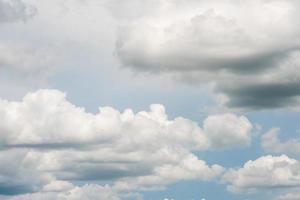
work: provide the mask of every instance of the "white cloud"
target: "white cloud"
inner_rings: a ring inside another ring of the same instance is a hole
[[[116,49],[118,55],[123,65],[138,71],[147,71],[171,74],[187,82],[214,83],[214,90],[219,94],[225,95],[227,101],[223,102],[225,106],[232,108],[255,109],[277,108],[288,107],[298,108],[300,91],[298,86],[299,82],[299,37],[300,33],[298,12],[299,2],[292,0],[261,1],[257,0],[242,3],[237,0],[215,1],[183,1],[179,0],[163,1],[150,0],[145,2],[137,0],[126,1],[126,3],[115,0],[110,7],[115,16],[121,21]]]
[[[135,113],[130,109],[121,112],[110,107],[99,108],[99,112],[95,114],[86,112],[83,108],[77,107],[66,100],[65,94],[57,90],[39,90],[39,91],[27,94],[21,102],[0,100],[0,116],[1,120],[0,129],[0,163],[11,163],[8,167],[0,165],[0,188],[4,188],[12,193],[37,192],[58,192],[59,188],[66,190],[72,186],[67,182],[78,181],[114,181],[112,187],[118,191],[157,189],[162,188],[171,183],[183,180],[196,180],[208,181],[213,179],[222,173],[223,169],[219,164],[210,166],[193,154],[193,151],[199,151],[230,148],[244,147],[250,144],[252,124],[244,117],[231,114],[216,115],[208,117],[203,123],[204,128],[199,127],[196,122],[180,117],[170,120],[167,115],[163,106],[156,104],[151,106],[149,111],[142,111]]]
[[[26,3],[20,0],[14,0],[6,1],[2,0],[0,4],[0,16],[8,22],[12,22],[16,20],[32,19],[25,23],[1,23],[0,51],[4,52],[0,56],[0,71],[4,69],[17,74],[21,74],[20,79],[25,75],[31,74],[34,78],[50,74],[55,69],[80,65],[85,67],[90,65],[86,60],[106,70],[110,70],[121,77],[125,74],[114,71],[118,62],[113,54],[117,55],[123,65],[141,71],[161,72],[186,82],[206,84],[211,82],[220,104],[231,109],[245,109],[290,108],[299,110],[300,101],[299,50],[298,10],[299,2],[294,0],[254,1],[241,3],[237,0],[213,1],[191,1],[173,0],[168,1],[148,0],[134,0],[124,1],[116,0],[94,1],[47,1],[27,0]],[[16,90],[13,83],[10,87]],[[38,14],[32,16],[38,9]],[[34,82],[30,85],[38,85]]]
[[[209,139],[211,145],[215,148],[229,148],[233,146],[249,146],[251,142],[251,133],[252,125],[245,116],[237,116],[233,114],[222,114],[224,115],[209,116],[204,122],[204,131]]]
[[[118,0],[92,1],[45,1],[29,0],[25,2],[32,5],[38,10],[38,14],[26,24],[20,23],[1,24],[2,36],[0,40],[0,48],[4,53],[0,57],[0,67],[23,76],[30,74],[37,78],[41,74],[49,74],[55,69],[81,65],[85,67],[91,65],[85,63],[86,60],[106,70],[115,70],[118,62],[113,54],[117,55],[123,65],[141,71],[160,72],[188,82],[204,84],[212,83],[213,89],[217,95],[217,100],[222,99],[219,103],[231,109],[243,109],[290,108],[299,110],[300,101],[299,76],[299,45],[298,10],[299,2],[293,0],[255,1],[241,3],[237,0],[215,1],[192,1],[173,0],[167,1],[149,0],[145,1],[137,0],[122,1]],[[15,4],[26,4],[21,1],[14,0]],[[124,70],[121,75],[114,71],[122,78]],[[20,55],[16,59],[15,54]],[[81,59],[85,60],[83,65]]]
[[[290,139],[286,141],[280,141],[280,139],[278,137],[280,130],[279,128],[272,128],[272,129],[263,135],[261,139],[261,144],[265,151],[275,153],[284,153],[288,154],[289,153],[297,155],[300,155],[300,143],[299,139]]]
[[[294,159],[292,159],[284,155],[276,157],[270,156],[264,156],[257,159],[253,161],[251,160],[245,163],[243,167],[238,169],[232,169],[225,173],[221,181],[228,183],[228,190],[235,193],[254,192],[260,190],[279,188],[289,188],[300,187],[300,162]]]
[[[152,175],[142,176],[135,178],[125,178],[120,180],[115,183],[114,187],[118,190],[135,190],[139,189],[146,190],[157,190],[164,189],[165,186],[169,184],[174,183],[178,181],[190,180],[199,179],[197,180],[207,181],[211,180],[216,177],[222,173],[224,169],[218,165],[214,165],[209,168],[204,161],[200,160],[195,156],[190,154],[176,165],[172,164],[166,164],[158,167],[154,169],[154,173]]]
[[[162,105],[152,105],[149,112],[144,111],[134,114],[132,110],[128,109],[122,113],[110,107],[105,107],[99,108],[99,113],[95,114],[85,112],[83,108],[76,107],[65,99],[65,94],[56,90],[40,90],[36,92],[27,94],[24,98],[22,102],[11,102],[4,100],[0,100],[0,114],[3,122],[0,127],[2,131],[1,137],[2,145],[12,146],[54,144],[60,145],[93,144],[100,144],[110,142],[114,142],[119,144],[121,148],[128,148],[130,143],[140,146],[151,143],[154,149],[159,145],[163,144],[175,146],[181,146],[192,149],[204,150],[208,148],[218,148],[238,146],[248,146],[251,140],[251,133],[252,125],[244,116],[240,117],[230,114],[217,115],[208,117],[204,122],[204,128],[203,130],[193,121],[179,117],[173,120],[169,120]],[[232,141],[224,141],[224,137],[230,138]]]

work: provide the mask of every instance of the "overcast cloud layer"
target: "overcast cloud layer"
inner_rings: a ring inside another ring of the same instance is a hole
[[[5,0],[1,0],[0,3],[0,23],[9,23],[19,21],[26,21],[32,17],[36,14],[36,10],[35,7],[32,6],[27,4],[20,0],[11,0],[9,1]]]

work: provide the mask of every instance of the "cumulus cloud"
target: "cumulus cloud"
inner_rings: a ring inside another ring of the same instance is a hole
[[[204,120],[204,132],[205,132],[211,147],[222,149],[225,148],[229,148],[234,146],[241,147],[245,146],[249,146],[251,142],[251,132],[252,126],[249,122],[247,118],[243,116],[238,117],[232,114],[224,114],[222,115],[213,115]],[[222,137],[221,135],[222,132]]]
[[[146,189],[160,189],[171,183],[183,180],[190,180],[195,179],[205,181],[212,180],[223,172],[223,168],[218,165],[209,166],[192,153],[198,151],[244,147],[250,145],[252,125],[246,117],[229,114],[213,115],[204,120],[202,129],[196,122],[180,117],[170,120],[167,115],[163,106],[157,104],[151,105],[150,111],[142,111],[135,113],[130,109],[121,112],[110,107],[101,107],[96,114],[86,112],[83,108],[77,107],[66,100],[65,94],[57,90],[40,90],[36,92],[27,94],[20,102],[14,101],[0,100],[0,156],[1,163],[11,163],[0,167],[0,194],[20,194],[28,192],[34,193],[56,191],[60,188],[70,189],[71,185],[67,182],[78,181],[109,181],[115,183],[111,186],[118,191],[126,191]]]
[[[179,0],[163,1],[150,0],[145,3],[138,0],[125,1],[126,3],[115,0],[110,3],[110,8],[115,17],[121,21],[116,47],[116,51],[122,65],[140,71],[148,71],[156,73],[167,73],[188,82],[214,83],[214,90],[219,94],[225,96],[222,103],[226,106],[232,108],[253,109],[276,108],[288,107],[297,108],[299,104],[300,85],[299,72],[299,37],[300,33],[297,7],[299,7],[299,2],[292,0],[259,1],[241,2],[237,0],[215,1],[183,1]]]
[[[0,24],[3,34],[0,40],[0,70],[8,70],[21,75],[34,74],[36,78],[41,74],[47,74],[58,67],[77,65],[68,63],[81,57],[94,61],[101,56],[101,66],[114,66],[117,62],[112,54],[115,42],[115,54],[120,60],[122,65],[138,71],[166,74],[190,83],[211,84],[220,104],[232,109],[259,109],[286,108],[299,109],[300,101],[299,48],[298,7],[300,3],[294,0],[254,1],[242,3],[238,0],[214,1],[192,1],[173,0],[167,1],[149,0],[145,1],[137,0],[122,1],[118,0],[109,0],[100,2],[92,1],[41,1],[29,0],[40,12],[29,25],[15,24],[11,26]],[[20,0],[3,1],[0,7],[4,13],[11,12],[9,8],[20,7],[14,13],[20,13],[24,6],[31,7]],[[113,15],[108,15],[107,8]]]
[[[0,24],[5,23],[10,23],[18,21],[22,21],[24,22],[33,17],[37,12],[36,8],[34,6],[26,4],[26,3],[21,0],[1,0],[0,3]]]
[[[128,143],[135,144],[141,146],[151,141],[153,148],[163,143],[171,143],[192,149],[203,150],[210,148],[223,148],[235,146],[246,146],[250,144],[252,126],[246,117],[229,114],[214,115],[207,118],[204,122],[204,128],[199,127],[196,122],[180,117],[173,120],[169,120],[162,105],[157,104],[151,105],[151,110],[148,112],[144,111],[134,114],[132,110],[128,109],[122,113],[110,107],[101,107],[98,114],[87,113],[84,109],[73,105],[65,99],[65,94],[57,90],[40,90],[36,92],[27,94],[24,98],[22,102],[12,102],[4,100],[0,100],[0,114],[2,119],[1,130],[1,146],[5,147],[32,146],[47,145],[51,148],[51,145],[71,145],[89,144],[89,145],[106,143],[111,141],[120,142],[120,147],[129,147]],[[226,141],[224,137],[231,138],[231,141]]]
[[[263,135],[261,139],[261,144],[265,151],[275,153],[286,153],[286,154],[290,153],[296,155],[300,155],[300,143],[299,139],[293,138],[294,139],[289,139],[286,141],[280,141],[279,137],[280,129],[278,128],[272,128],[272,129]]]
[[[131,0],[127,1],[109,0],[99,2],[91,1],[29,1],[33,6],[20,0],[1,0],[0,5],[0,19],[2,35],[0,39],[0,70],[8,70],[22,75],[34,74],[36,78],[41,74],[47,74],[58,67],[77,65],[68,63],[81,57],[94,61],[100,57],[104,61],[98,66],[114,66],[117,62],[112,54],[115,42],[115,54],[120,60],[122,65],[138,71],[166,74],[189,83],[210,84],[215,92],[218,101],[221,105],[231,109],[244,109],[253,110],[258,109],[289,108],[299,110],[300,101],[299,48],[299,14],[297,10],[300,2],[293,0],[257,0],[242,3],[238,0],[212,1],[205,0],[201,1],[192,0],[188,1],[176,0],[163,1],[155,0]],[[30,24],[16,24],[11,22],[26,20],[35,15],[37,8],[39,13]],[[113,15],[108,15],[107,8]],[[62,55],[64,62],[60,61]]]
[[[224,169],[218,165],[214,165],[210,167],[206,165],[204,161],[197,159],[197,157],[193,155],[189,155],[181,161],[177,165],[171,164],[164,165],[156,168],[152,175],[141,176],[137,178],[124,178],[120,180],[115,183],[114,188],[120,191],[143,190],[159,190],[164,189],[166,185],[179,181],[192,180],[198,180],[207,181],[211,180],[216,177],[222,173]]]
[[[6,195],[10,195],[19,194],[27,192],[32,192],[41,189],[42,185],[48,183],[46,182],[51,181],[51,177],[45,174],[39,172],[34,169],[33,164],[29,165],[30,161],[30,157],[27,156],[28,151],[22,150],[18,150],[10,149],[8,150],[1,150],[0,156],[0,160],[2,164],[0,167],[1,171],[0,176],[0,193]]]
[[[235,193],[254,192],[260,190],[272,189],[277,188],[295,188],[300,187],[300,163],[298,160],[292,159],[284,155],[276,157],[277,156],[263,156],[253,161],[251,160],[245,163],[243,167],[238,169],[232,169],[227,172],[223,175],[222,181],[229,184],[227,188],[230,191]]]

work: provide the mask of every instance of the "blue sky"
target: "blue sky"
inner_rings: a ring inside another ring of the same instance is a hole
[[[136,111],[145,110],[151,102],[164,104],[171,118],[181,116],[188,118],[200,123],[207,115],[205,110],[208,105],[213,105],[213,100],[205,90],[197,87],[192,86],[180,85],[176,88],[169,89],[159,88],[154,89],[150,87],[146,90],[140,88],[128,89],[126,90],[122,84],[114,82],[108,78],[100,78],[99,74],[95,73],[84,75],[82,71],[77,73],[73,71],[69,76],[63,73],[52,80],[55,87],[61,88],[68,93],[68,99],[78,105],[82,106],[91,112],[96,112],[99,105],[108,105],[123,110],[130,107]],[[298,134],[299,126],[299,115],[297,112],[275,111],[261,111],[257,112],[249,112],[245,113],[252,123],[261,125],[263,129],[254,134],[254,140],[249,148],[237,149],[222,151],[214,151],[195,153],[202,159],[211,164],[217,163],[227,168],[233,168],[242,165],[249,160],[254,160],[263,155],[269,155],[260,147],[260,135],[274,127],[280,127],[283,133],[280,138],[285,139],[293,137]],[[168,198],[181,199],[228,199],[232,200],[257,199],[267,199],[272,197],[272,193],[277,193],[276,191],[270,192],[271,194],[259,193],[243,195],[232,194],[226,191],[226,185],[218,183],[217,181],[210,182],[192,181],[184,181],[170,185],[167,189],[159,191],[142,192],[144,199],[151,200]],[[91,87],[97,85],[98,87],[98,93],[87,89]],[[78,77],[84,77],[90,80],[83,83]],[[113,84],[107,88],[106,85]]]
[[[255,0],[251,1],[229,0],[188,0],[99,0],[44,0],[0,0],[0,163],[6,163],[0,166],[0,200],[54,199],[65,200],[85,199],[90,200],[220,200],[300,200],[300,72],[300,53],[299,2],[292,0]]]

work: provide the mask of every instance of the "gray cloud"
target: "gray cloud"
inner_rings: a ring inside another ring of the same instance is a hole
[[[32,188],[29,187],[24,185],[18,186],[14,185],[10,186],[8,185],[6,186],[2,185],[4,186],[0,186],[0,194],[5,195],[15,195],[22,194],[30,192],[32,192]]]
[[[5,198],[8,200],[62,200],[83,200],[81,199],[90,200],[121,200],[121,196],[110,187],[108,185],[102,186],[94,184],[89,184],[80,187],[78,186],[72,186],[71,188],[67,189],[64,191],[40,192],[29,194],[15,196],[10,198]],[[57,187],[61,187],[66,183],[59,182],[55,182],[57,183],[52,184],[52,186]]]
[[[217,90],[229,96],[230,100],[225,104],[229,107],[240,107],[248,109],[258,109],[288,107],[295,107],[299,106],[300,84],[300,80],[293,81],[284,83],[277,82],[269,83],[253,83],[245,84],[241,83],[241,85],[235,84],[237,85],[232,85],[228,86],[224,85],[217,86]]]
[[[71,65],[69,61],[84,51],[94,55],[100,55],[107,60],[104,65],[111,66],[115,64],[110,54],[113,49],[112,45],[116,39],[115,54],[120,61],[122,66],[141,72],[149,72],[155,74],[166,74],[196,86],[200,84],[214,84],[213,90],[221,104],[225,108],[251,110],[284,108],[299,109],[300,101],[298,86],[300,82],[299,65],[300,61],[299,50],[299,13],[296,8],[300,6],[298,1],[290,0],[262,1],[256,0],[242,4],[238,0],[212,1],[191,1],[173,0],[167,1],[149,0],[145,1],[137,0],[122,1],[118,0],[109,0],[99,4],[95,2],[87,2],[83,4],[71,1],[61,4],[56,1],[46,2],[34,1],[35,5],[41,12],[31,25],[6,31],[8,36],[10,31],[18,31],[27,37],[20,40],[13,36],[0,42],[0,70],[18,74],[18,80],[27,75],[35,78],[45,74],[47,75],[60,68]],[[95,27],[93,20],[88,20],[77,13],[90,12],[91,19],[106,19]],[[33,33],[42,28],[39,36],[43,43],[38,44]],[[4,5],[25,4],[21,1],[3,1]],[[102,4],[113,14],[109,16]],[[57,29],[49,29],[55,22]],[[65,24],[69,24],[74,31],[70,31]],[[117,29],[117,39],[114,34]],[[53,19],[60,18],[59,22]]]
[[[28,5],[21,0],[1,0],[0,3],[0,24],[3,23],[9,23],[18,21],[22,21],[24,22],[33,17],[37,12],[36,8],[31,5]]]

